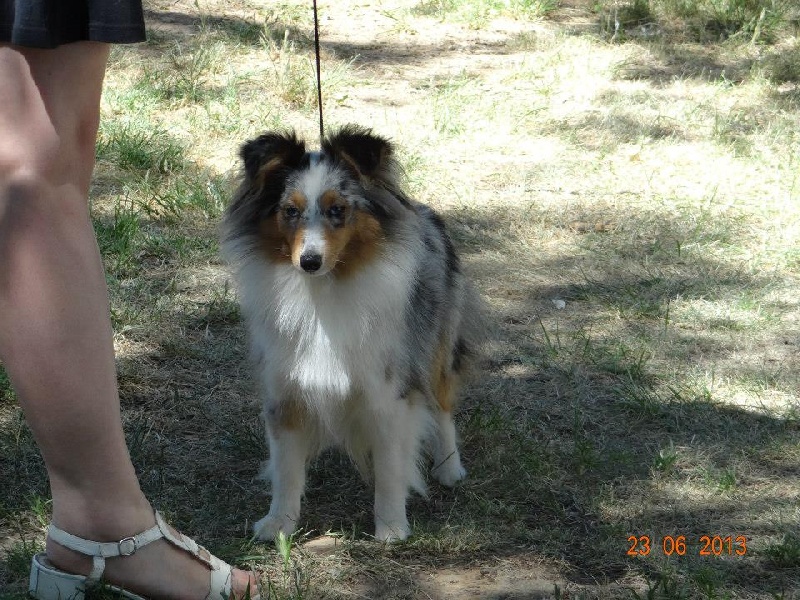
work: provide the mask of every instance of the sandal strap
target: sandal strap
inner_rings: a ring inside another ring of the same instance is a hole
[[[84,539],[69,533],[57,527],[51,523],[48,529],[48,536],[55,542],[67,548],[93,558],[93,567],[88,579],[92,582],[99,581],[105,571],[105,558],[132,555],[140,548],[165,536],[161,524],[163,520],[159,523],[160,515],[156,512],[156,525],[136,535],[126,537],[116,542],[100,542]]]
[[[206,600],[216,600],[221,597],[228,597],[231,591],[232,573],[232,567],[227,563],[221,560],[191,538],[179,533],[176,536],[157,511],[156,514],[156,522],[164,538],[174,545],[188,552],[196,559],[208,566],[210,570],[210,590]]]
[[[155,515],[156,519],[156,526],[160,531],[164,538],[174,545],[193,555],[193,557],[208,566],[212,570],[216,570],[226,563],[224,563],[206,549],[191,538],[179,533],[176,536],[173,531],[163,519],[161,515],[156,511]]]
[[[179,533],[175,534],[158,511],[154,511],[156,525],[136,535],[127,537],[115,542],[100,542],[84,539],[64,531],[51,523],[48,529],[48,535],[51,540],[67,548],[91,557],[93,561],[92,571],[87,577],[87,581],[92,585],[101,579],[105,569],[105,558],[133,555],[139,549],[154,541],[163,538],[175,546],[186,551],[210,569],[210,591],[206,599],[210,600],[229,595],[232,575],[232,567],[212,554],[192,539]]]

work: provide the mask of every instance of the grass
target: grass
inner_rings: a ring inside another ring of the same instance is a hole
[[[502,15],[526,19],[533,19],[544,16],[557,8],[558,0],[423,0],[414,7],[413,13],[418,15],[429,16],[442,20],[451,20],[462,23],[473,29],[483,28],[494,18]]]
[[[91,210],[107,272],[124,423],[131,454],[147,495],[176,525],[228,560],[264,570],[265,598],[469,598],[472,588],[483,597],[797,599],[800,432],[800,293],[800,235],[797,46],[784,4],[650,0],[626,3],[392,2],[377,8],[347,3],[321,8],[327,123],[362,123],[396,139],[412,192],[442,212],[468,271],[489,303],[496,333],[488,348],[486,370],[465,391],[458,426],[468,478],[452,491],[431,483],[428,499],[413,497],[408,506],[415,533],[408,542],[386,547],[372,541],[372,494],[343,455],[327,451],[311,466],[300,534],[276,546],[251,542],[249,527],[267,508],[268,494],[254,477],[266,452],[237,300],[218,255],[217,224],[236,177],[238,148],[244,140],[272,127],[293,127],[314,141],[316,120],[308,9],[292,1],[268,9],[247,0],[175,4],[176,22],[151,5],[149,43],[113,50],[106,85]],[[4,372],[0,369],[0,582],[3,600],[23,599],[30,555],[41,547],[50,509],[44,468]],[[702,555],[702,536],[746,536],[747,554]],[[648,555],[627,556],[629,535],[651,537]],[[686,554],[664,554],[664,539],[686,537]]]
[[[601,25],[604,31],[616,39],[628,36],[651,35],[660,27],[679,30],[685,35],[699,41],[720,41],[733,39],[754,44],[762,42],[770,43],[794,29],[788,20],[793,17],[791,0],[627,0],[622,2],[598,2],[594,7],[601,15]]]

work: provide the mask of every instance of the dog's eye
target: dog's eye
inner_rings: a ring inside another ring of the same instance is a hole
[[[284,214],[286,218],[293,219],[299,216],[300,212],[294,205],[289,205],[284,208]]]
[[[340,205],[332,205],[328,210],[326,215],[330,218],[341,218],[344,214],[345,210],[344,206]]]

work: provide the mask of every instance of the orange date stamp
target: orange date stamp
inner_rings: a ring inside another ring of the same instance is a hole
[[[695,539],[690,540],[684,535],[665,535],[659,539],[646,535],[630,535],[627,539],[628,544],[627,555],[632,557],[649,555],[656,549],[666,556],[684,556],[688,553],[703,556],[745,556],[747,552],[747,538],[743,535],[702,535]]]

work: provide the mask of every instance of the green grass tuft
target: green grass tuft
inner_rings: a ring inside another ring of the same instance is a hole
[[[6,372],[1,363],[0,366],[0,405],[12,403],[15,399],[16,395],[11,385],[10,381]]]
[[[778,568],[789,569],[800,567],[800,536],[793,532],[785,534],[783,538],[780,542],[770,544],[765,548],[764,553],[769,560]]]
[[[482,28],[493,18],[503,15],[511,16],[515,18],[531,20],[543,17],[556,9],[559,4],[558,0],[423,0],[412,9],[414,14],[434,17],[441,20],[452,20],[465,23],[474,28]]]

